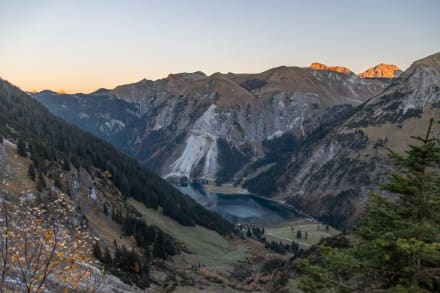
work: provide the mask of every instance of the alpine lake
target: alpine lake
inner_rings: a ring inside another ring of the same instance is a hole
[[[201,205],[208,209],[216,212],[234,224],[275,224],[300,217],[288,209],[283,207],[275,201],[256,196],[248,193],[231,193],[229,190],[228,193],[222,193],[220,188],[214,191],[202,185],[194,186],[189,184],[175,186],[182,192],[188,195]]]

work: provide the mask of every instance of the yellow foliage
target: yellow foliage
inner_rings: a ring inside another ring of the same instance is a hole
[[[47,229],[44,233],[44,239],[49,240],[52,236],[52,231],[51,229]]]
[[[18,256],[15,254],[14,253],[11,257],[11,262],[14,263],[18,261]]]

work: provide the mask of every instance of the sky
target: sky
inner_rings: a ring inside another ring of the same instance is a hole
[[[113,88],[117,85],[139,81],[144,78],[157,79],[165,77],[170,73],[201,71],[210,74],[217,72],[256,73],[281,65],[294,66],[306,66],[315,61],[331,65],[345,66],[356,72],[360,72],[381,62],[395,64],[404,70],[415,60],[440,51],[440,0],[374,0],[366,1],[344,0],[303,0],[146,0],[142,1],[82,0],[0,0],[0,76],[25,90],[38,90],[49,89],[70,92],[90,92],[100,88]]]

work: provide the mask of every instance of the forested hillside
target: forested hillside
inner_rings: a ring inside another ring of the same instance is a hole
[[[64,165],[72,164],[77,168],[82,167],[88,170],[94,167],[109,172],[112,181],[125,197],[132,197],[142,202],[148,207],[157,209],[160,205],[163,209],[163,213],[184,225],[201,225],[225,235],[232,231],[233,226],[218,215],[205,209],[187,196],[182,194],[158,176],[141,167],[135,160],[128,157],[115,150],[111,145],[77,128],[54,116],[45,108],[25,93],[3,80],[0,80],[0,135],[27,142],[26,144],[21,144],[25,151],[30,152],[32,159],[37,166],[39,161],[44,160],[63,162]]]

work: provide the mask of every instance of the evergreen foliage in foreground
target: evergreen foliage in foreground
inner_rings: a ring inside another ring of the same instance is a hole
[[[382,189],[392,197],[372,193],[368,207],[368,213],[362,225],[349,236],[351,247],[339,248],[323,245],[319,247],[320,259],[314,262],[307,259],[300,259],[296,262],[305,275],[301,282],[302,289],[307,292],[346,292],[361,291],[414,292],[440,292],[440,174],[439,170],[440,156],[439,140],[432,137],[432,118],[425,137],[412,137],[418,144],[409,145],[409,149],[403,156],[390,150],[390,154],[398,168],[390,174],[388,182],[382,185]]]

